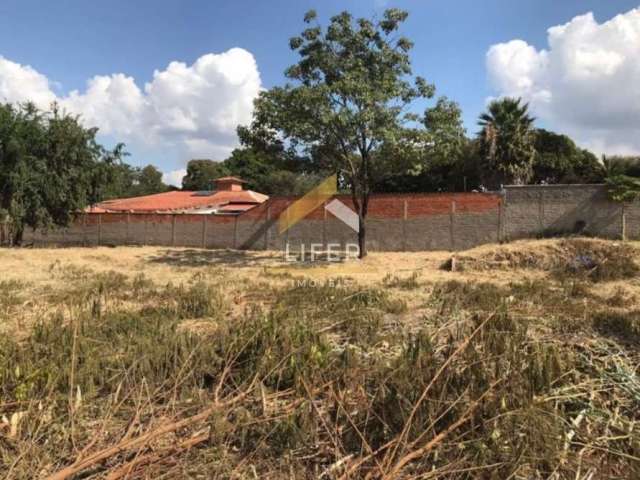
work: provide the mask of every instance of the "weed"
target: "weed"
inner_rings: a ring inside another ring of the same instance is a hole
[[[80,282],[68,280],[45,297],[53,308],[21,339],[0,335],[0,470],[10,478],[45,477],[82,459],[110,455],[77,472],[77,478],[184,478],[418,478],[470,479],[477,478],[636,478],[640,472],[636,459],[640,456],[640,383],[636,372],[640,313],[609,305],[631,305],[632,297],[618,291],[612,296],[598,295],[597,286],[583,275],[570,275],[561,283],[550,269],[547,278],[500,284],[466,281],[440,282],[433,286],[426,320],[407,329],[401,321],[414,312],[389,289],[361,285],[351,280],[268,282],[234,285],[245,305],[231,310],[221,275],[203,273],[182,284],[159,286],[141,274],[131,279],[115,272],[89,275]],[[25,284],[1,282],[0,293],[26,297]],[[383,281],[397,289],[418,279],[388,277]],[[215,326],[216,331],[186,327],[194,322]],[[629,340],[623,347],[597,334]],[[131,447],[127,442],[148,439]]]
[[[0,310],[4,310],[22,303],[23,299],[22,292],[26,287],[26,283],[15,280],[2,280],[0,283]]]
[[[451,312],[459,308],[471,308],[484,311],[491,311],[503,303],[508,296],[506,291],[492,283],[468,283],[455,280],[450,280],[435,285],[432,291],[430,301],[437,306],[441,312]]]
[[[175,315],[181,319],[189,318],[220,317],[226,312],[227,308],[224,297],[220,290],[212,286],[201,280],[199,280],[189,286],[180,285],[176,288],[169,286],[166,289],[163,296],[175,304]]]
[[[640,342],[640,311],[635,310],[629,311],[622,311],[614,309],[607,310],[598,312],[594,315],[593,320],[594,327],[603,334],[616,336],[627,342]]]
[[[384,287],[391,288],[397,288],[405,290],[413,290],[419,288],[420,285],[418,281],[418,272],[413,272],[410,276],[406,277],[399,277],[394,275],[388,274],[383,278],[382,282]]]

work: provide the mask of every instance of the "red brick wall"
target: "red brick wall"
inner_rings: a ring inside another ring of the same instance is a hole
[[[501,196],[497,194],[471,193],[453,193],[451,194],[380,194],[372,196],[369,203],[368,216],[378,218],[402,219],[404,215],[404,203],[407,202],[407,218],[413,218],[433,215],[450,214],[453,202],[455,202],[455,212],[479,213],[485,213],[498,208],[501,201]],[[292,203],[300,197],[271,197],[269,201],[264,204],[241,215],[238,219],[263,218],[269,208],[271,218],[276,218]],[[324,217],[323,209],[321,206],[305,218],[320,220]],[[338,195],[334,197],[354,209],[350,195]]]
[[[213,248],[281,248],[288,240],[304,238],[315,241],[352,241],[355,234],[320,206],[295,226],[290,235],[280,235],[278,231],[278,216],[299,197],[272,197],[265,203],[238,216],[224,216],[193,214],[88,214],[79,217],[75,224],[65,231],[34,235],[33,242],[94,245],[149,244],[156,245],[199,246]],[[461,193],[457,194],[386,194],[371,196],[367,217],[370,223],[368,237],[374,249],[414,249],[445,248],[451,244],[451,232],[464,237],[462,244],[476,244],[499,238],[501,197],[495,194]],[[353,209],[353,204],[349,195],[339,195],[335,197]],[[452,215],[460,220],[458,231]]]

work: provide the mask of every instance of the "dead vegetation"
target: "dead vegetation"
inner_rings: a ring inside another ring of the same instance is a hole
[[[378,277],[376,282],[363,282],[359,277],[314,277],[315,270],[259,270],[251,279],[230,275],[224,266],[204,267],[173,278],[58,263],[46,273],[58,283],[0,283],[1,323],[36,311],[43,312],[23,336],[0,336],[0,473],[7,479],[265,478],[386,479],[398,478],[491,479],[631,479],[640,477],[640,315],[634,305],[640,288],[633,274],[638,255],[632,246],[592,240],[542,241],[537,260],[520,260],[534,254],[535,242],[518,258],[514,244],[460,255],[463,272],[439,272],[424,269]],[[573,260],[585,254],[596,264],[573,269]],[[494,282],[485,274],[497,257],[501,262]],[[34,306],[21,308],[30,298]]]
[[[635,249],[630,244],[593,239],[564,239],[553,241],[541,242],[537,244],[529,242],[524,248],[518,248],[518,242],[504,248],[498,248],[480,255],[462,255],[457,257],[457,268],[467,270],[498,270],[531,269],[549,272],[561,279],[565,277],[571,278],[582,277],[586,280],[597,282],[632,278],[640,274],[640,268],[634,260]]]

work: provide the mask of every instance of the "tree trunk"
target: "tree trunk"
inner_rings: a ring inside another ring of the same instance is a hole
[[[16,228],[13,233],[12,238],[12,246],[19,246],[22,244],[24,229],[23,227],[16,227]]]
[[[359,258],[362,259],[367,256],[366,243],[366,228],[365,219],[363,215],[359,213],[359,227],[358,236],[359,254]]]

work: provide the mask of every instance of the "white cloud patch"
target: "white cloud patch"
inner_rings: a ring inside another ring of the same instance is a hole
[[[19,102],[32,101],[37,105],[44,108],[48,107],[56,98],[50,87],[47,77],[34,70],[31,66],[18,64],[0,56],[0,101],[7,102]]]
[[[491,46],[487,54],[486,63],[490,80],[501,96],[519,96],[529,102],[534,113],[554,128],[570,134],[581,144],[598,152],[630,154],[640,152],[640,45],[640,9],[635,9],[599,24],[591,13],[575,17],[567,24],[553,27],[548,30],[548,48],[539,50],[519,39]]]
[[[163,174],[162,179],[163,182],[168,185],[172,185],[177,187],[181,187],[183,178],[187,173],[185,169],[180,169],[172,171]]]
[[[176,61],[172,62],[163,70],[156,70],[151,81],[140,88],[133,78],[121,73],[90,78],[84,91],[73,91],[64,96],[57,96],[52,89],[51,81],[31,67],[19,64],[0,57],[0,101],[17,102],[32,101],[42,108],[47,108],[55,100],[67,111],[80,115],[86,126],[99,126],[100,132],[130,144],[142,146],[146,149],[171,148],[182,157],[176,160],[176,165],[192,157],[222,159],[237,145],[236,126],[250,122],[253,109],[253,101],[261,89],[260,75],[253,55],[244,49],[234,48],[223,53],[203,55],[191,65]],[[177,174],[177,170],[168,174],[170,179]]]

